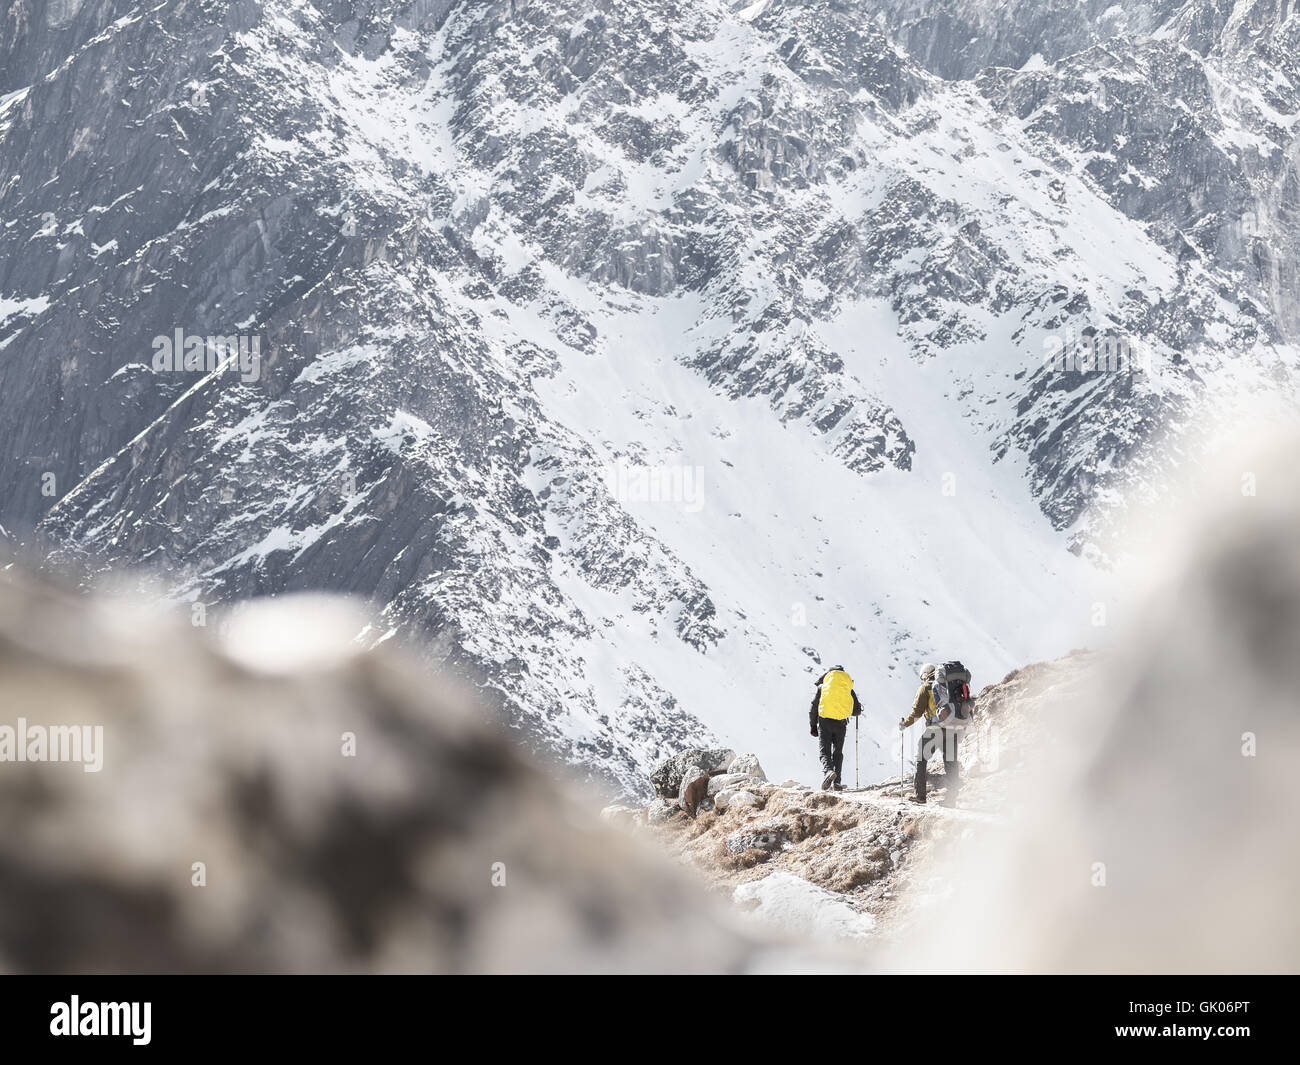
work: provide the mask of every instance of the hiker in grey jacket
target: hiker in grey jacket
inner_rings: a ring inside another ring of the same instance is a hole
[[[969,672],[964,673],[966,688],[964,692],[952,692],[945,666],[926,664],[920,670],[920,682],[910,714],[900,721],[900,730],[904,730],[923,716],[927,725],[918,742],[913,801],[924,805],[927,794],[927,762],[937,750],[941,750],[945,769],[944,805],[955,805],[960,785],[960,767],[958,756],[960,733],[969,725],[970,701],[959,696],[969,694],[968,682]]]

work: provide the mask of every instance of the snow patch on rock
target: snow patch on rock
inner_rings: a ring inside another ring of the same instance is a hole
[[[872,932],[876,921],[871,914],[855,911],[842,897],[786,872],[775,872],[762,879],[740,885],[732,896],[737,903],[751,906],[755,915],[797,935],[839,939],[865,937]]]

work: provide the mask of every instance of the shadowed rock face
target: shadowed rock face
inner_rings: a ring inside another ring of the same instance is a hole
[[[353,609],[339,600],[294,597],[248,609],[231,621],[218,641],[150,607],[74,595],[24,578],[0,582],[0,727],[93,726],[102,726],[102,768],[96,773],[71,763],[0,761],[0,972],[495,971],[729,971],[742,967],[751,950],[663,860],[579,813],[555,785],[528,764],[463,693],[434,684],[393,654],[359,651]]]

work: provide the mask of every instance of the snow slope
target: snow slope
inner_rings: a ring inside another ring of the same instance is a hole
[[[887,323],[855,308],[833,327],[846,363],[885,384],[885,397],[915,403],[902,417],[923,442],[909,473],[889,471],[865,479],[830,457],[804,446],[799,428],[775,425],[765,403],[721,397],[673,355],[691,346],[698,311],[685,297],[601,322],[604,350],[595,358],[574,352],[538,393],[555,419],[585,437],[603,471],[631,453],[649,467],[699,470],[699,499],[627,500],[624,508],[708,588],[726,636],[705,654],[688,655],[620,598],[593,591],[582,571],[567,572],[559,585],[595,623],[596,636],[581,650],[595,688],[624,661],[640,661],[653,676],[672,677],[670,688],[682,703],[699,711],[722,742],[739,749],[766,751],[772,778],[811,779],[816,773],[816,747],[803,729],[813,681],[824,666],[841,662],[851,671],[865,708],[859,755],[865,780],[896,763],[895,723],[910,706],[920,662],[961,656],[986,683],[1029,656],[1061,651],[1090,637],[1092,605],[1107,595],[1105,575],[1067,551],[1024,492],[1022,474],[1010,465],[991,465],[977,432],[938,401],[946,387],[942,367],[906,365],[897,376],[867,362],[861,347],[893,347],[897,359],[907,359]],[[547,523],[565,554],[565,526]],[[682,413],[655,419],[636,416],[652,411]]]

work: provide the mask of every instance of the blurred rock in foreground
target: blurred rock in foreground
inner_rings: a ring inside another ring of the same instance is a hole
[[[32,578],[0,581],[0,729],[9,728],[10,756],[0,770],[0,972],[490,971],[734,971],[749,967],[754,951],[668,862],[581,812],[486,723],[463,693],[436,687],[397,656],[361,650],[352,640],[362,623],[345,602],[305,597],[266,601],[241,610],[219,639],[174,613],[97,597],[72,596]],[[17,741],[57,726],[103,726],[102,770],[88,773],[80,762],[15,761]]]

